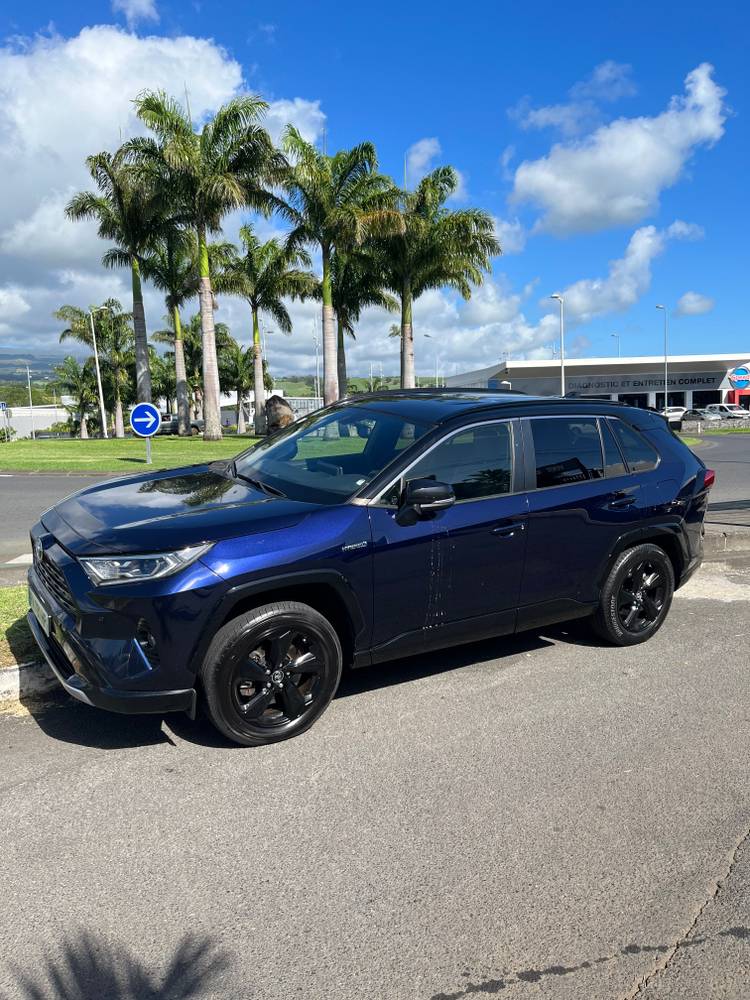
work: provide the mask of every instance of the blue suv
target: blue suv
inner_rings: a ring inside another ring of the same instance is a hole
[[[40,648],[66,691],[85,703],[120,712],[195,711],[200,699],[214,724],[230,739],[247,746],[274,742],[305,731],[331,702],[345,665],[369,665],[422,651],[586,617],[604,640],[621,646],[643,642],[662,626],[674,593],[700,565],[704,514],[714,475],[672,432],[659,414],[602,401],[467,390],[403,390],[353,398],[311,414],[230,460],[117,479],[83,490],[50,509],[32,531],[33,565],[29,572],[30,624]]]

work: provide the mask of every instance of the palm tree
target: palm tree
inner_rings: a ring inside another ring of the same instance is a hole
[[[240,344],[233,340],[222,354],[219,364],[220,370],[220,381],[225,389],[237,392],[237,434],[246,434],[244,407],[245,395],[253,385],[254,379],[253,349],[244,350]]]
[[[151,187],[123,161],[120,153],[102,152],[87,158],[86,165],[100,192],[84,191],[73,196],[66,207],[66,215],[73,220],[92,219],[98,223],[98,234],[102,239],[114,241],[115,245],[105,252],[102,261],[106,267],[126,266],[130,268],[132,285],[132,310],[135,338],[137,396],[139,401],[151,401],[151,387],[148,360],[148,343],[141,283],[141,265],[148,246],[166,230],[170,224],[164,213],[164,192]]]
[[[491,216],[479,209],[450,210],[445,207],[446,201],[457,188],[458,180],[455,169],[441,166],[423,178],[414,192],[402,191],[399,198],[399,210],[403,222],[402,231],[385,238],[383,246],[384,258],[387,263],[388,285],[399,298],[401,307],[401,387],[408,388],[415,387],[412,311],[414,301],[428,289],[450,286],[458,291],[466,300],[471,296],[471,286],[481,284],[484,271],[490,270],[490,257],[501,252]]]
[[[178,103],[162,92],[148,92],[135,99],[137,114],[157,138],[134,138],[124,148],[150,182],[169,199],[179,220],[194,230],[198,241],[200,310],[203,347],[203,394],[205,429],[204,436],[208,441],[221,439],[220,396],[214,318],[214,308],[207,243],[208,234],[218,232],[225,215],[237,208],[248,207],[269,213],[276,199],[265,187],[280,175],[283,160],[259,121],[267,107],[265,102],[249,96],[234,99],[219,109],[213,119],[196,132],[189,115]]]
[[[155,244],[143,262],[143,273],[164,295],[173,336],[173,345],[178,423],[178,432],[181,436],[190,434],[190,420],[183,334],[180,311],[185,302],[197,295],[199,288],[199,277],[197,240],[192,233],[175,229],[163,240]]]
[[[397,300],[384,289],[385,279],[384,266],[381,257],[373,247],[366,245],[348,252],[335,252],[332,257],[331,268],[332,301],[337,321],[337,372],[339,391],[346,392],[348,385],[345,346],[345,335],[355,338],[354,324],[359,320],[362,310],[367,307],[376,306],[395,312],[398,307]]]
[[[290,334],[293,327],[283,298],[304,298],[314,293],[316,282],[311,272],[302,268],[310,267],[310,257],[304,249],[290,244],[283,246],[273,238],[261,244],[250,226],[246,225],[240,229],[240,238],[244,253],[240,255],[236,253],[226,261],[223,269],[216,279],[216,289],[245,298],[250,306],[252,317],[252,356],[254,375],[254,430],[257,435],[265,433],[265,406],[264,367],[259,318],[261,311],[271,315],[281,330]]]
[[[324,370],[324,396],[326,404],[333,403],[339,396],[337,368],[337,344],[332,293],[332,257],[335,252],[346,252],[360,245],[369,233],[402,228],[403,222],[393,208],[397,192],[389,179],[377,173],[377,159],[374,144],[367,142],[330,156],[320,152],[292,126],[287,126],[281,144],[291,161],[286,170],[283,183],[288,195],[287,205],[277,206],[293,227],[287,241],[289,246],[311,244],[320,248],[322,259],[322,282],[321,287]]]
[[[131,376],[131,367],[134,362],[134,336],[131,324],[132,314],[123,312],[121,302],[111,297],[100,307],[92,307],[103,386],[115,418],[115,437],[124,438],[123,397],[127,392]],[[93,341],[89,313],[75,306],[65,305],[54,313],[54,318],[65,323],[66,327],[60,335],[60,342],[74,340],[93,349]]]
[[[96,402],[96,383],[89,358],[82,366],[73,356],[67,356],[61,364],[53,367],[57,378],[57,385],[60,391],[73,397],[73,411],[77,414],[79,422],[79,435],[81,439],[88,439],[88,434],[86,412]]]
[[[198,419],[203,414],[203,404],[202,331],[200,314],[194,314],[186,324],[181,324],[185,364],[185,370],[189,401],[192,405],[193,418]],[[168,324],[167,328],[156,332],[152,338],[154,342],[167,345],[170,349],[166,353],[165,357],[174,360],[175,332],[172,326],[172,317],[168,315],[165,319]],[[215,323],[215,341],[219,360],[233,340],[225,323]]]

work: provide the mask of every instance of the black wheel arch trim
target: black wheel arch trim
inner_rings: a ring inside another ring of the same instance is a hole
[[[682,575],[691,561],[680,525],[672,523],[660,523],[640,526],[622,535],[603,561],[597,580],[598,589],[601,592],[610,570],[615,561],[624,551],[637,545],[653,543],[661,546],[673,563],[675,579],[675,590],[680,584]],[[679,564],[674,566],[676,554]],[[666,545],[659,544],[666,541]]]
[[[345,576],[334,569],[316,569],[268,576],[231,587],[225,593],[206,624],[203,635],[193,654],[191,664],[193,672],[197,674],[212,640],[219,628],[233,616],[233,611],[250,598],[268,593],[269,602],[288,599],[283,594],[283,590],[319,585],[327,586],[333,589],[345,608],[351,624],[354,649],[353,654],[357,665],[364,665],[365,659],[369,662],[369,637],[366,633],[367,622],[353,588]]]

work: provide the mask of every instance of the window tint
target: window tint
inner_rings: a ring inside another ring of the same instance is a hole
[[[458,500],[477,499],[510,492],[512,472],[512,448],[510,424],[501,422],[482,425],[458,432],[428,453],[406,473],[406,480],[428,478],[451,485]]]
[[[658,453],[639,433],[618,419],[613,419],[611,423],[613,430],[630,470],[635,472],[646,471],[655,468],[658,462]]]
[[[604,477],[600,436],[595,418],[537,418],[530,420],[536,457],[536,488],[545,488],[596,479]]]
[[[600,423],[604,448],[604,454],[605,476],[610,477],[614,477],[626,474],[627,470],[608,423],[606,420],[601,420]]]

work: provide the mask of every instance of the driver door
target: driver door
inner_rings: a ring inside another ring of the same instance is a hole
[[[457,429],[430,448],[369,509],[372,529],[374,593],[372,654],[375,660],[421,651],[428,646],[440,646],[514,631],[526,542],[527,499],[521,488],[520,436],[517,421],[495,419]],[[421,516],[409,525],[397,516],[404,483],[411,479],[431,479],[451,485],[457,498],[454,506]]]

